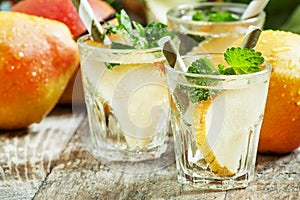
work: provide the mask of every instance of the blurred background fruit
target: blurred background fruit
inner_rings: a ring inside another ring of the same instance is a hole
[[[10,10],[24,13],[43,17],[51,19],[60,21],[67,25],[75,39],[87,30],[86,29],[79,16],[71,0],[23,0],[15,4]],[[92,7],[95,12],[96,17],[99,21],[103,19],[110,15],[115,13],[114,9],[110,5],[104,1],[100,0],[88,0]]]
[[[272,66],[268,96],[265,111],[260,137],[258,151],[261,153],[271,153],[282,154],[291,152],[300,146],[300,45],[300,35],[290,32],[275,30],[264,30],[261,34],[255,49],[261,52],[265,58]],[[240,46],[242,38],[233,45]]]
[[[267,30],[262,32],[255,50],[262,52],[267,61],[272,65],[272,70],[270,82],[269,91],[266,107],[264,119],[261,132],[258,151],[265,153],[277,153],[281,154],[290,152],[300,146],[300,44],[300,35],[282,31]]]
[[[15,12],[0,12],[0,22],[1,26],[0,33],[0,95],[0,129],[17,129],[25,127],[32,123],[41,121],[44,116],[48,114],[57,103],[73,73],[77,70],[79,62],[78,48],[67,26],[60,22],[43,18]]]

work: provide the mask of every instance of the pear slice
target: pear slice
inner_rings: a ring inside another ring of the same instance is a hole
[[[125,134],[126,140],[130,147],[137,147],[141,149],[145,148],[154,135],[160,132],[166,125],[165,123],[167,118],[168,112],[168,90],[165,85],[157,84],[148,84],[141,87],[133,93],[128,102],[129,117],[131,121],[135,127],[135,135],[129,135]]]
[[[109,104],[115,115],[128,145],[131,149],[140,150],[145,148],[155,134],[159,133],[162,127],[164,127],[167,120],[168,110],[168,90],[166,84],[166,77],[161,68],[161,64],[143,63],[145,64],[126,64],[117,66],[110,70],[105,70],[97,81],[97,90],[101,97]]]
[[[242,166],[245,161],[248,149],[248,141],[250,136],[253,132],[254,127],[257,125],[263,114],[264,108],[264,104],[267,93],[267,85],[259,84],[248,88],[229,90],[221,92],[209,100],[198,102],[193,114],[194,118],[193,124],[195,135],[195,139],[199,149],[203,155],[204,159],[209,165],[213,173],[220,177],[227,177],[234,176]]]

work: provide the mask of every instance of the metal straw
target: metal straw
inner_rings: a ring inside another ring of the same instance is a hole
[[[112,43],[111,42],[109,38],[105,35],[104,30],[99,22],[96,18],[92,8],[87,0],[72,0],[73,3],[76,8],[81,19],[83,23],[87,29],[91,36],[94,41],[101,42],[108,45]]]
[[[242,42],[242,43],[241,47],[244,48],[253,49],[256,45],[258,41],[260,35],[262,31],[260,27],[254,26],[249,26],[249,27],[245,36]]]
[[[167,61],[171,67],[176,69],[177,68],[182,71],[186,73],[187,69],[177,49],[170,36],[165,36],[158,41],[158,43],[161,48],[163,53],[166,58]]]
[[[263,11],[267,4],[268,4],[269,0],[252,0],[249,4],[242,16],[241,19],[243,20],[253,17],[257,16],[257,15]]]

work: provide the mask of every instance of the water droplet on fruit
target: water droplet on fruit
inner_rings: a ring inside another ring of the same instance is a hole
[[[32,76],[36,76],[37,74],[37,72],[33,71],[32,74]]]
[[[283,88],[287,88],[287,84],[284,84]]]
[[[13,72],[15,68],[15,66],[13,65],[9,66],[6,67],[6,68],[8,72]]]
[[[293,60],[289,60],[288,67],[290,70],[295,69],[296,68],[296,64]]]
[[[281,96],[284,97],[285,95],[285,93],[282,93]]]
[[[277,47],[279,48],[274,48],[271,50],[275,53],[284,52],[285,51],[289,51],[290,49],[290,47]]]
[[[24,57],[24,53],[23,52],[19,52],[18,55],[21,59],[22,58]]]
[[[292,120],[292,122],[296,121],[296,118],[292,118],[291,122]]]
[[[275,85],[275,82],[271,82],[270,85],[273,87],[275,87],[276,83]]]

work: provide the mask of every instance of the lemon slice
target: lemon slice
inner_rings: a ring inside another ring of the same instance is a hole
[[[195,133],[195,139],[198,147],[213,173],[220,177],[229,177],[235,175],[245,162],[248,149],[248,142],[253,130],[258,123],[263,114],[264,108],[264,98],[266,98],[267,92],[267,86],[260,84],[244,89],[236,90],[229,90],[218,93],[215,97],[205,101],[199,102],[193,113],[194,118],[193,125]]]
[[[146,0],[147,12],[148,21],[150,22],[153,21],[158,21],[162,23],[167,24],[167,11],[172,8],[182,3],[186,3],[195,2],[195,0],[163,0],[165,1],[157,0]]]

